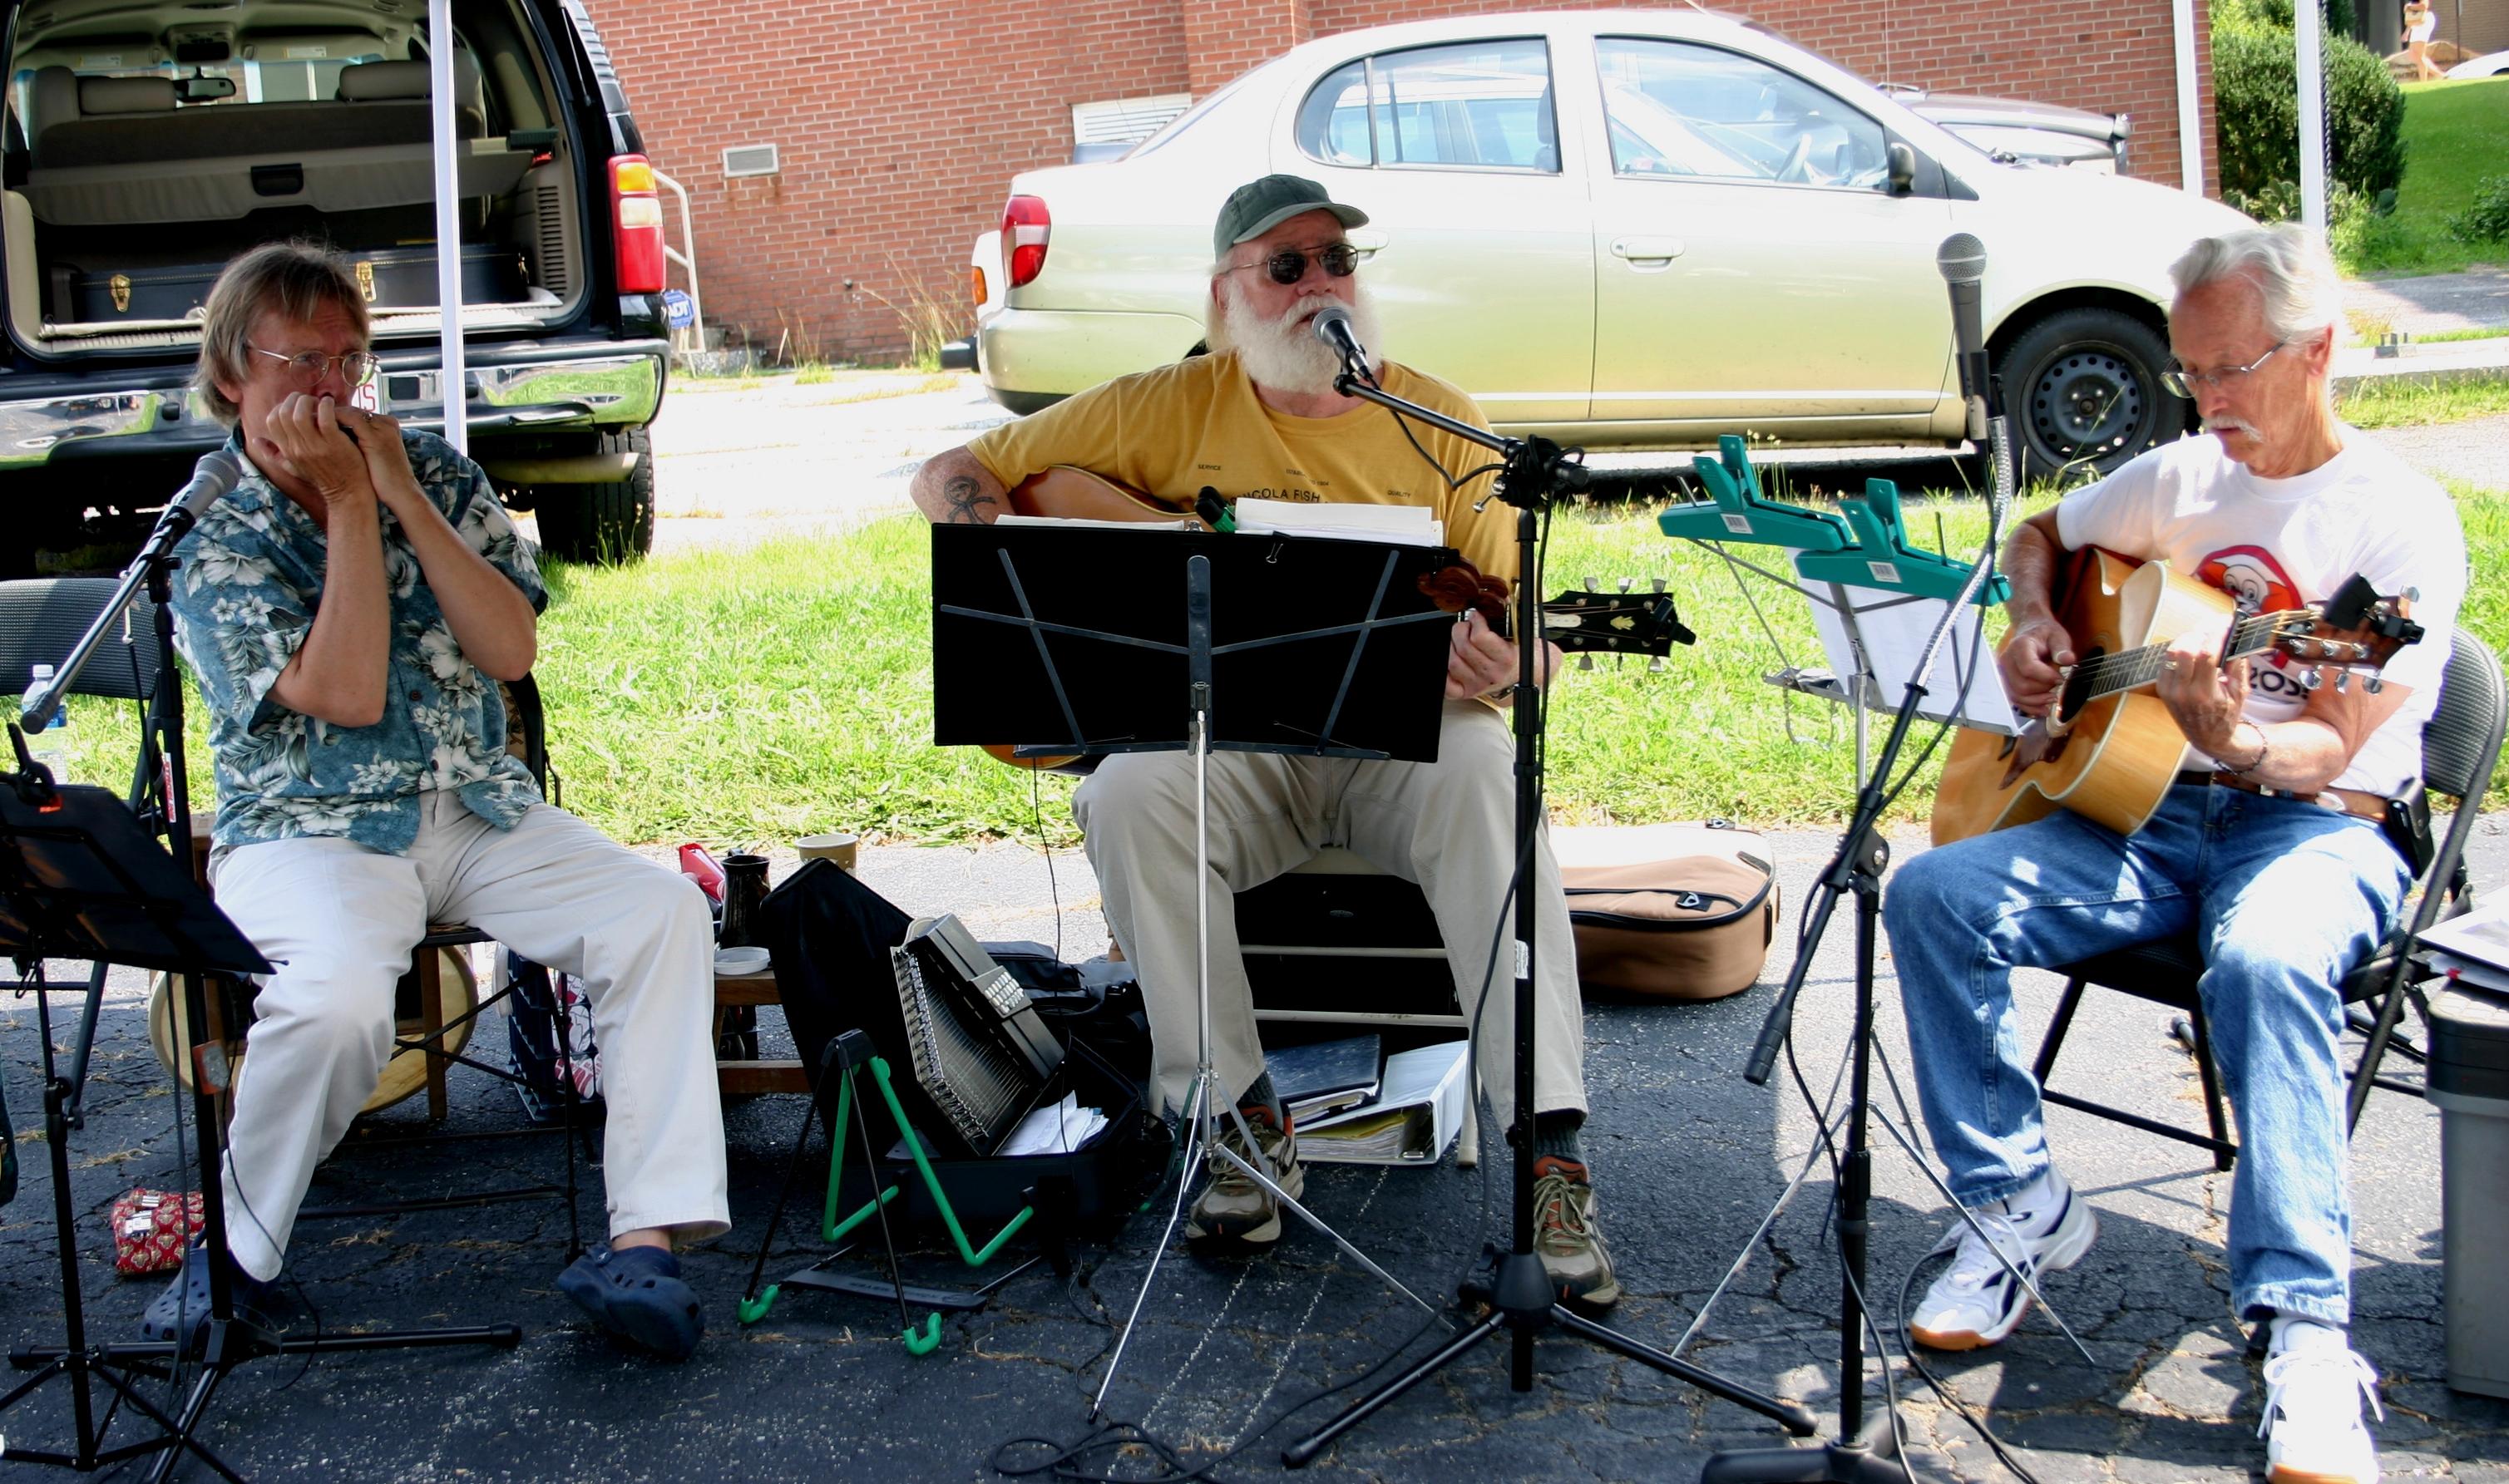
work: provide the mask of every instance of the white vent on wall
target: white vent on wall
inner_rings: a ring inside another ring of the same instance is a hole
[[[1083,103],[1072,105],[1074,139],[1076,145],[1132,145],[1148,137],[1190,107],[1192,94],[1182,93]]]
[[[723,173],[728,178],[753,177],[777,174],[780,169],[777,145],[769,143],[727,148],[723,152]]]

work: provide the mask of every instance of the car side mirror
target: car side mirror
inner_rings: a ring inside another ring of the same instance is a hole
[[[235,95],[237,89],[235,81],[228,77],[196,76],[180,80],[181,100],[185,102],[202,102],[225,99]]]
[[[1904,141],[1892,140],[1887,145],[1889,193],[1894,197],[1909,195],[1913,191],[1916,172],[1916,157],[1913,147]]]

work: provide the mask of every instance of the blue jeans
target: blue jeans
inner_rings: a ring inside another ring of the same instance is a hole
[[[2217,787],[2177,785],[2142,832],[2127,837],[2068,812],[1911,857],[1890,880],[1883,909],[1897,971],[1923,1112],[1951,1189],[1968,1206],[2022,1190],[2049,1167],[2039,1090],[2020,1045],[2011,985],[2015,968],[2058,966],[2145,940],[2195,933],[2208,967],[2199,983],[2216,1063],[2242,1136],[2228,1222],[2232,1309],[2245,1319],[2275,1311],[2346,1324],[2350,1236],[2339,983],[2395,923],[2411,882],[2407,865],[2377,826],[2313,804]]]

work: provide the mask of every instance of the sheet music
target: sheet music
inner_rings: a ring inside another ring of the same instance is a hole
[[[1943,614],[1948,600],[1911,597],[1907,594],[1798,577],[1798,584],[1810,598],[1816,626],[1835,673],[1850,678],[1868,668],[1876,684],[1878,709],[1894,712],[1903,699],[1919,657]],[[1993,652],[1985,645],[1982,631],[1983,608],[1968,603],[1935,656],[1932,674],[1920,682],[1927,691],[1917,715],[2003,735],[2017,734],[2023,723],[2003,688]],[[1853,611],[1854,628],[1865,647],[1861,665],[1849,634],[1849,617],[1835,607],[1841,593]],[[1965,678],[1969,685],[1965,704],[1954,712]]]

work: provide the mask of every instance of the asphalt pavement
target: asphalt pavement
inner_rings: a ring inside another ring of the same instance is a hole
[[[1111,1334],[1140,1290],[1166,1205],[1082,1241],[1072,1281],[1031,1269],[979,1313],[949,1318],[936,1354],[907,1354],[889,1307],[864,1299],[788,1290],[753,1328],[732,1317],[803,1114],[802,1098],[765,1095],[729,1105],[734,1234],[687,1257],[713,1327],[696,1358],[677,1368],[617,1354],[550,1286],[566,1256],[564,1218],[548,1204],[305,1223],[291,1249],[302,1331],[457,1323],[519,1322],[522,1345],[259,1360],[219,1391],[202,1434],[246,1476],[264,1479],[989,1479],[993,1446],[1018,1435],[1081,1435]],[[1591,1006],[1585,1028],[1601,1215],[1629,1292],[1613,1322],[1643,1342],[1672,1348],[1739,1255],[1749,1260],[1682,1357],[1836,1419],[1839,1279],[1821,1225],[1830,1185],[1818,1172],[1763,1242],[1751,1233],[1817,1141],[1788,1079],[1755,1090],[1739,1077],[1833,837],[1794,833],[1774,838],[1787,925],[1758,987],[1721,1003]],[[2228,1313],[2221,1244],[2230,1180],[2187,1147],[2052,1110],[2057,1155],[2101,1217],[2100,1243],[2047,1293],[2089,1353],[2086,1362],[2042,1313],[2001,1349],[1930,1362],[2041,1480],[2236,1480],[2257,1477],[2260,1378]],[[1314,1234],[1297,1229],[1261,1259],[1170,1255],[1150,1288],[1106,1408],[1202,1460],[1246,1443],[1219,1477],[1273,1476],[1280,1443],[1333,1403],[1258,1430],[1319,1385],[1363,1377],[1427,1318]],[[1308,1470],[1329,1480],[1691,1478],[1713,1450],[1781,1441],[1757,1416],[1592,1347],[1553,1335],[1540,1342],[1531,1392],[1510,1391],[1501,1348],[1486,1346],[1364,1424]],[[2354,1141],[2356,1342],[2379,1366],[2388,1476],[2509,1481],[2509,1405],[2444,1387],[2438,1113],[2415,1098],[2379,1094]],[[81,1286],[97,1335],[127,1338],[159,1283],[115,1279],[102,1216],[118,1192],[182,1183],[172,1101],[143,1031],[136,983],[117,983],[103,1008],[88,1125],[68,1144]],[[1480,1170],[1316,1167],[1307,1204],[1408,1285],[1439,1296],[1505,1228],[1506,1163],[1493,1142]],[[960,910],[986,935],[1056,939],[1075,960],[1105,942],[1085,860],[999,846],[866,849],[862,877],[912,911]],[[556,1172],[554,1140],[526,1134],[387,1149],[365,1136],[422,1128],[416,1101],[377,1116],[317,1176],[318,1202],[430,1195],[479,1182],[529,1183]],[[2096,994],[2076,1026],[2058,1079],[2177,1122],[2199,1118],[2193,1070],[2152,1006]],[[0,1215],[0,1326],[13,1346],[58,1342],[63,1321],[43,1141],[29,1139],[27,1186]],[[1942,1203],[1918,1165],[1879,1133],[1868,1293],[1891,1315],[1905,1275],[1943,1230]],[[1816,946],[1796,1024],[1800,1066],[1816,1091],[1829,1088],[1853,1014],[1852,931],[1844,913]],[[2007,1478],[1969,1430],[1894,1363],[1901,1423],[1926,1478]],[[36,1132],[34,1012],[0,1001],[0,1073],[20,1137]],[[498,1134],[522,1125],[512,1094],[476,1071],[456,1069],[450,1132]],[[69,1393],[57,1383],[0,1416],[11,1448],[64,1444]],[[816,1176],[771,1238],[770,1277],[818,1258]],[[1879,1039],[1901,1088],[1908,1066],[1885,955]],[[2509,863],[2508,822],[2492,819],[2477,834],[2476,877],[2495,881]],[[927,1240],[909,1279],[957,1283],[964,1270]],[[2033,1034],[2052,1005],[2054,982],[2032,975],[2024,996]],[[1882,1079],[1882,1108],[1899,1122],[1893,1082]]]

